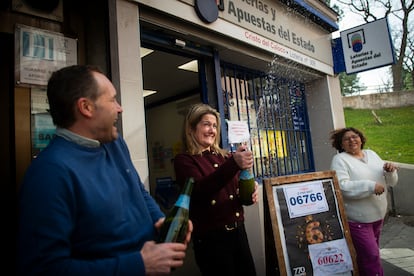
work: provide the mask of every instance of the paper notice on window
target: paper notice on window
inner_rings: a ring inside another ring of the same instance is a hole
[[[227,121],[228,125],[228,139],[230,144],[232,144],[248,142],[250,138],[249,130],[248,125],[246,121]]]

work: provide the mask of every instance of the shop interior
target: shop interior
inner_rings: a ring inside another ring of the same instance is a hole
[[[180,189],[175,184],[175,178],[173,164],[173,159],[176,154],[181,151],[181,134],[184,117],[188,107],[193,103],[200,102],[200,88],[198,64],[197,58],[186,56],[163,49],[141,47],[141,54],[143,73],[143,81],[146,124],[147,148],[149,169],[150,189],[151,193],[155,197],[162,208],[169,209],[175,201]]]

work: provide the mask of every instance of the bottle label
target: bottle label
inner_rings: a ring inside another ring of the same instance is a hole
[[[247,170],[242,170],[239,177],[241,179],[247,180],[248,179],[252,179],[254,178],[252,174]]]
[[[180,195],[177,201],[176,200],[175,206],[187,209],[189,209],[190,197],[187,195]]]

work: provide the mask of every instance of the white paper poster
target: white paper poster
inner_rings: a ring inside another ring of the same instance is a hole
[[[15,67],[19,69],[18,81],[19,83],[40,85],[47,85],[48,80],[53,72],[64,67],[77,64],[77,41],[78,40],[66,37],[63,34],[26,26],[18,25],[16,29],[16,34],[18,37],[18,41],[17,45],[19,54],[18,59],[18,63]]]
[[[304,216],[310,214],[321,213],[329,210],[328,204],[326,198],[321,181],[315,181],[313,182],[308,182],[292,186],[288,186],[284,188],[284,193],[287,200],[287,204],[290,218],[294,218]]]
[[[248,142],[250,138],[249,130],[248,125],[246,121],[227,121],[228,125],[228,139],[231,144]]]
[[[345,239],[340,239],[316,244],[309,245],[309,253],[311,260],[313,268],[313,276],[320,276],[335,275],[346,272],[351,271],[353,268],[352,261],[347,244]]]

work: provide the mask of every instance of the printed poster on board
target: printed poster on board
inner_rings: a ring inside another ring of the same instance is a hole
[[[315,181],[305,182],[298,184],[282,185],[273,187],[274,199],[274,204],[280,216],[281,223],[279,225],[284,228],[281,232],[282,240],[285,240],[284,249],[288,275],[304,275],[308,276],[317,275],[323,275],[323,271],[329,271],[330,275],[342,275],[352,270],[352,262],[343,233],[343,229],[339,213],[336,207],[337,201],[334,191],[332,180],[325,180],[323,181]],[[320,247],[313,248],[312,252],[310,251],[315,245]],[[335,246],[335,251],[332,251],[333,246]],[[339,256],[340,258],[334,259]]]

